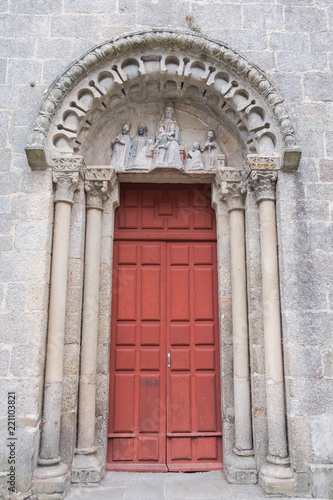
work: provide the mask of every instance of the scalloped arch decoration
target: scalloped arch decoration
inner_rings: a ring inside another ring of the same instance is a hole
[[[106,113],[112,112],[112,107],[131,106],[148,98],[164,102],[168,99],[189,103],[198,110],[202,109],[216,117],[235,137],[243,153],[270,154],[280,157],[281,167],[287,170],[297,170],[301,153],[296,141],[296,133],[283,97],[264,73],[247,59],[226,45],[198,34],[160,29],[131,33],[97,46],[72,63],[58,79],[50,86],[42,103],[29,137],[26,153],[31,168],[40,169],[52,164],[52,156],[70,152],[79,153],[83,144],[88,140],[92,126]]]

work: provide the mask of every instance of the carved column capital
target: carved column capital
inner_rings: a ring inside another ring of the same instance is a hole
[[[248,183],[255,193],[257,204],[264,200],[270,200],[275,201],[276,197],[275,192],[276,183],[278,174],[277,171],[261,171],[253,170],[250,174],[248,179]]]
[[[74,193],[78,186],[79,182],[80,176],[79,172],[53,172],[53,182],[56,186],[54,201],[56,203],[60,201],[69,202],[67,203],[73,204],[74,200]]]
[[[275,190],[278,173],[278,158],[274,156],[261,156],[253,154],[247,156],[247,161],[245,167],[248,174],[248,183],[255,193],[258,205],[262,200],[270,200],[275,201]]]
[[[64,201],[73,204],[74,198],[74,193],[78,186],[79,180],[84,167],[84,161],[82,156],[70,154],[72,155],[66,155],[56,156],[52,158],[53,181],[56,186],[55,197],[54,202]]]
[[[112,190],[115,184],[116,180],[116,176],[114,168],[110,167],[87,167],[85,171],[85,190],[87,194],[87,208],[94,208],[99,210],[103,210],[103,203],[108,199],[110,191]]]
[[[216,182],[220,189],[221,199],[227,202],[228,206],[228,211],[237,210],[245,210],[245,197],[247,190],[246,184],[244,181],[242,172],[238,170],[232,169],[224,169],[217,172],[216,177]]]

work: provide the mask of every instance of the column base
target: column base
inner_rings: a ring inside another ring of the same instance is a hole
[[[32,481],[32,488],[33,494],[38,495],[38,499],[41,500],[48,498],[59,500],[63,499],[69,488],[70,484],[70,473],[66,464],[60,463],[45,465],[39,465],[35,471]]]
[[[96,452],[91,453],[87,453],[87,450],[76,450],[73,461],[71,482],[76,485],[84,485],[97,486],[103,477],[103,473],[104,469],[102,460]]]
[[[259,484],[266,494],[277,494],[281,495],[292,496],[295,494],[295,490],[294,481],[290,465],[288,464],[274,464],[267,462],[261,467],[259,474]]]
[[[246,456],[230,455],[225,461],[224,468],[228,481],[233,484],[257,484],[258,474],[255,459],[253,456]]]

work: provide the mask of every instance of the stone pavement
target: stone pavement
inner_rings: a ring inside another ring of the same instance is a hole
[[[73,487],[67,496],[65,500],[243,500],[255,500],[265,498],[272,500],[277,500],[277,497],[267,497],[258,485],[231,485],[225,480],[221,471],[211,471],[213,472],[181,473],[135,473],[107,472],[99,488]]]

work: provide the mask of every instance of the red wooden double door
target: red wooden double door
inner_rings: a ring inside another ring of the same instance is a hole
[[[209,470],[222,468],[222,449],[219,366],[216,242],[215,218],[210,205],[209,186],[121,185],[121,205],[116,212],[115,229],[112,304],[110,398],[108,440],[108,469],[128,471],[166,471]]]

